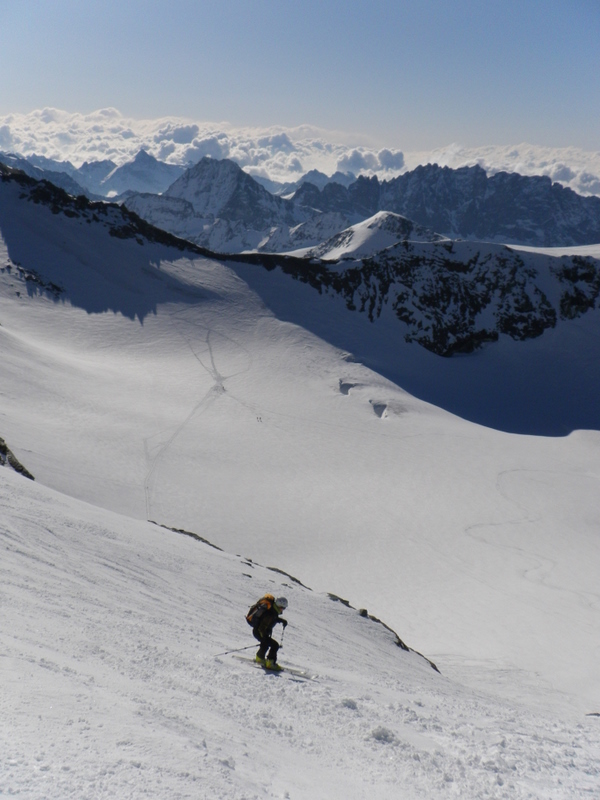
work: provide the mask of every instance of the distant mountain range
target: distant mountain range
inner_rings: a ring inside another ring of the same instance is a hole
[[[273,194],[280,196],[286,196],[292,194],[296,191],[305,183],[310,183],[321,189],[326,185],[330,183],[336,183],[343,186],[347,186],[356,181],[357,177],[354,173],[337,171],[333,175],[329,176],[318,170],[312,169],[297,181],[284,183],[271,180],[257,175],[253,176],[255,180],[266,188]]]
[[[101,199],[100,196],[86,190],[80,181],[73,176],[78,174],[76,168],[68,162],[57,162],[37,156],[33,156],[27,159],[14,154],[0,153],[0,163],[14,169],[20,170],[29,176],[38,180],[46,180],[74,196],[85,194],[91,199]]]
[[[294,195],[295,202],[325,211],[338,211],[342,213],[358,213],[369,216],[381,210],[391,211],[408,217],[422,225],[436,230],[451,238],[460,238],[537,246],[573,246],[600,242],[600,198],[581,196],[546,177],[527,177],[512,173],[500,172],[490,177],[478,166],[455,169],[428,164],[389,181],[360,177],[348,187],[330,184],[320,190],[306,182]]]
[[[205,158],[177,178],[163,194],[131,193],[122,205],[91,201],[2,166],[2,181],[21,181],[27,200],[48,205],[53,212],[103,222],[114,237],[169,242],[207,255],[234,253],[239,260],[271,270],[275,268],[323,293],[340,296],[348,309],[365,313],[373,323],[383,314],[392,313],[405,341],[417,343],[441,357],[471,352],[505,334],[516,341],[536,338],[561,321],[570,321],[597,307],[600,295],[600,261],[579,256],[557,258],[516,251],[502,244],[472,241],[478,232],[503,231],[521,234],[517,238],[528,243],[599,241],[600,198],[584,198],[547,180],[500,174],[488,179],[480,168],[451,169],[428,166],[386,183],[362,177],[347,187],[332,182],[321,189],[306,182],[289,199],[273,195],[231,161]],[[410,210],[414,218],[440,222],[442,231],[468,233],[471,242],[452,239],[427,226],[387,209],[362,218],[379,205]],[[123,185],[128,175],[156,169],[153,160],[143,155],[120,174],[114,185]],[[71,178],[62,172],[68,187]],[[30,171],[42,170],[30,164]]]
[[[583,197],[546,177],[528,177],[501,171],[489,177],[480,166],[453,169],[432,164],[419,167],[388,181],[340,172],[330,177],[313,169],[297,183],[281,184],[251,177],[233,161],[204,158],[188,169],[160,161],[141,150],[132,161],[118,167],[112,161],[86,162],[77,169],[69,162],[54,161],[40,156],[22,157],[0,153],[1,161],[39,180],[46,179],[73,195],[86,194],[91,200],[109,196],[127,203],[128,207],[151,223],[199,245],[224,252],[248,250],[278,252],[312,248],[382,211],[412,219],[413,223],[448,238],[545,247],[585,245],[600,242],[600,197]]]
[[[449,240],[402,217],[382,211],[369,220],[352,226],[316,247],[295,253],[251,253],[235,255],[235,260],[272,270],[278,267],[285,274],[319,291],[341,298],[349,310],[366,314],[371,323],[392,312],[405,341],[417,343],[441,357],[472,352],[485,343],[497,341],[503,333],[516,341],[536,338],[561,321],[571,321],[597,307],[600,291],[600,261],[575,255],[555,258],[535,253],[523,253],[498,244]],[[205,159],[181,176],[162,197],[149,196],[149,202],[164,204],[163,209],[188,209],[199,218],[213,209],[230,217],[232,225],[249,226],[266,221],[293,225],[307,209],[269,194],[233,163]],[[73,197],[48,183],[40,182],[0,165],[1,181],[21,183],[23,200],[47,205],[53,213],[106,225],[112,237],[159,242],[213,257],[218,255],[148,224],[125,206]],[[317,235],[316,222],[327,215],[323,214],[297,225],[289,230],[308,230]],[[40,276],[25,277],[25,281],[40,283],[44,291],[51,291]]]
[[[309,182],[304,182],[290,195],[283,197],[274,196],[232,161],[205,158],[181,176],[160,198],[146,194],[131,195],[124,200],[130,208],[150,222],[204,246],[227,252],[245,250],[282,251],[313,247],[353,225],[383,211],[406,217],[422,227],[449,238],[538,246],[573,246],[600,242],[600,198],[580,196],[545,177],[526,177],[501,172],[489,178],[481,167],[465,167],[457,170],[430,165],[418,168],[390,181],[361,177],[347,186],[334,182],[324,183],[321,189]]]
[[[0,161],[10,167],[20,169],[30,176],[40,180],[48,180],[71,194],[84,194],[93,199],[116,196],[128,192],[163,192],[185,171],[185,167],[165,163],[156,159],[141,149],[133,160],[120,166],[109,160],[84,162],[78,169],[68,161],[58,161],[35,155],[25,158],[15,154],[0,153]]]

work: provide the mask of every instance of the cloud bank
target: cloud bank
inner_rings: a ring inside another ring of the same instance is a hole
[[[142,148],[160,160],[175,164],[191,164],[206,156],[232,159],[249,173],[284,182],[293,181],[313,168],[329,174],[338,171],[390,178],[419,164],[432,163],[454,167],[479,164],[490,174],[503,170],[529,175],[544,175],[585,195],[600,195],[600,153],[583,151],[575,148],[546,148],[528,144],[469,148],[454,144],[438,150],[406,153],[394,148],[375,149],[353,134],[324,131],[307,125],[296,128],[235,128],[225,123],[208,123],[179,118],[136,120],[125,117],[115,108],[101,109],[89,114],[70,113],[51,107],[25,114],[11,114],[0,118],[0,150],[27,156],[35,154],[58,160],[69,160],[77,167],[86,161],[109,159],[120,165],[132,159]]]

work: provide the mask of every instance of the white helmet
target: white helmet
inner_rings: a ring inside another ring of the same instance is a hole
[[[288,606],[288,602],[286,598],[284,597],[279,597],[275,600],[275,604],[279,610],[285,610]]]

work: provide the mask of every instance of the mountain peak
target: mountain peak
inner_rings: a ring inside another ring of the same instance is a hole
[[[292,206],[282,199],[273,195],[249,175],[240,168],[238,164],[228,159],[219,160],[208,157],[204,157],[171,185],[165,193],[165,197],[183,199],[191,204],[196,214],[210,218],[221,218],[242,223],[256,230],[262,230],[267,226],[280,224],[285,220],[290,220],[294,210]]]
[[[135,164],[146,163],[159,163],[157,159],[151,155],[144,149],[142,147],[136,155],[133,160]]]

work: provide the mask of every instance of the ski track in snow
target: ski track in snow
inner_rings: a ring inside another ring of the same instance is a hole
[[[181,422],[164,443],[159,446],[155,453],[151,452],[150,440],[156,436],[144,438],[144,448],[149,466],[144,482],[144,489],[146,505],[146,518],[151,520],[152,516],[151,506],[154,475],[161,459],[173,445],[176,439],[180,436],[191,419],[199,415],[225,391],[225,382],[229,379],[250,370],[252,363],[252,357],[248,350],[239,343],[230,337],[205,326],[194,320],[186,320],[184,315],[189,314],[188,308],[170,315],[177,331],[191,352],[194,358],[210,377],[214,383],[191,410],[187,417]],[[248,362],[244,369],[225,375],[221,374],[217,366],[215,355],[215,347],[211,340],[211,335],[221,338],[238,348],[247,358]],[[198,341],[203,341],[209,356],[210,366],[205,363],[198,351]],[[200,340],[185,333],[184,324],[194,331],[205,331],[205,338]]]
[[[168,315],[183,342],[205,373],[211,378],[213,384],[192,408],[189,413],[174,430],[163,432],[144,438],[144,449],[148,466],[147,472],[144,482],[144,490],[147,520],[154,519],[152,508],[152,496],[156,472],[161,461],[182,434],[190,421],[208,410],[209,406],[227,391],[225,385],[226,381],[250,371],[253,365],[253,357],[250,351],[237,340],[199,322],[195,309],[185,309]],[[356,427],[331,422],[297,414],[287,414],[279,410],[250,402],[233,393],[228,393],[228,397],[252,411],[261,422],[270,422],[276,426],[275,419],[292,420],[313,426],[321,426],[355,431]],[[244,368],[225,374],[221,373],[217,364],[218,358],[218,347],[210,337],[223,340],[239,350],[247,360]],[[379,433],[368,430],[370,436],[402,439],[420,437],[420,433],[399,435],[388,431]],[[346,384],[340,378],[340,391],[344,394],[348,394],[350,389],[359,385],[354,383]],[[377,413],[378,404],[374,401],[370,401],[377,416],[381,418],[388,415],[383,413]],[[342,387],[349,386],[348,391],[343,392]],[[388,406],[384,403],[381,407],[387,410]],[[158,438],[160,444],[151,443]],[[197,336],[198,332],[202,332],[203,336]],[[449,437],[453,434],[441,434]]]
[[[553,583],[550,579],[552,573],[558,565],[558,561],[546,557],[541,554],[522,550],[526,554],[537,559],[537,566],[522,573],[525,578],[541,584],[548,589],[572,594],[580,600],[591,609],[600,609],[600,592],[593,593],[580,591],[567,587],[563,584]],[[541,477],[544,485],[547,478],[558,478],[557,484],[564,492],[564,484],[572,477],[566,473],[555,470],[533,470],[511,469],[500,474],[498,478],[499,490],[504,497],[522,510],[525,516],[522,521],[512,522],[516,525],[532,523],[538,523],[541,519],[540,515],[531,515],[528,506],[521,502],[517,502],[511,494],[508,488],[501,488],[505,478],[519,477],[519,483],[523,483],[523,477],[528,478],[532,481]],[[600,495],[600,480],[594,476],[577,476],[578,481],[591,480],[596,486],[593,491]],[[513,549],[520,549],[513,545]]]
[[[466,535],[486,545],[502,550],[515,552],[525,560],[533,562],[531,568],[521,567],[520,573],[527,579],[531,581],[530,574],[540,572],[545,566],[549,573],[555,565],[554,562],[537,555],[518,545],[508,544],[495,540],[493,536],[485,536],[485,531],[497,531],[501,533],[504,528],[520,526],[539,522],[539,517],[532,518],[527,508],[510,497],[507,491],[502,489],[502,478],[506,475],[529,471],[511,469],[499,474],[496,483],[497,492],[520,510],[522,516],[491,523],[479,523],[468,526],[465,530]]]

